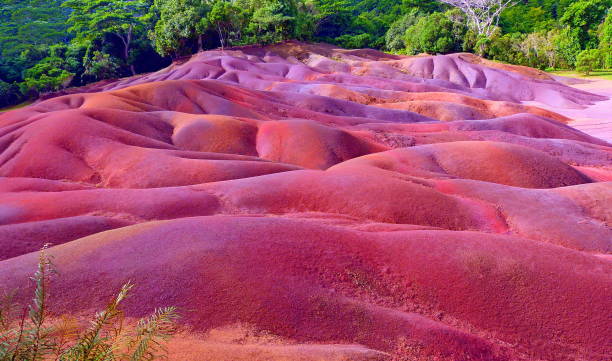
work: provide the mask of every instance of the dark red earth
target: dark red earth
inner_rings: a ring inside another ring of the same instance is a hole
[[[560,108],[580,108],[606,98],[568,87],[538,70],[494,63],[466,54],[408,57],[390,55],[371,50],[345,50],[326,45],[293,43],[199,53],[155,73],[80,88],[21,109],[0,114],[0,290],[18,289],[20,300],[29,300],[38,250],[47,242],[60,275],[53,279],[53,314],[78,314],[97,309],[129,279],[137,285],[125,305],[128,316],[142,317],[157,307],[173,305],[180,309],[186,334],[170,345],[175,360],[598,360],[611,360],[612,351],[612,145],[567,126],[568,118],[521,102],[534,101]]]

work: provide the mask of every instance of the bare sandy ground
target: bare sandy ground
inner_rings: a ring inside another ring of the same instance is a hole
[[[612,81],[602,79],[575,84],[567,84],[573,87],[593,93],[609,97],[608,101],[597,102],[583,109],[574,109],[554,107],[545,104],[533,102],[528,102],[529,104],[534,105],[557,112],[575,120],[570,123],[571,126],[588,134],[612,143]]]

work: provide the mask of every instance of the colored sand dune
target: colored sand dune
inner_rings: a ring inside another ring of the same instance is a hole
[[[26,281],[37,263],[37,251],[47,242],[61,276],[54,280],[53,312],[78,314],[101,306],[128,278],[138,286],[126,303],[127,316],[141,317],[159,306],[178,306],[188,333],[169,345],[176,360],[604,360],[612,354],[612,228],[612,144],[567,126],[572,120],[552,110],[569,109],[574,112],[605,102],[608,98],[571,87],[535,69],[492,63],[468,54],[404,57],[367,50],[342,50],[331,46],[289,42],[280,45],[202,52],[158,72],[73,90],[0,115],[0,289],[17,289],[22,301],[31,297]]]

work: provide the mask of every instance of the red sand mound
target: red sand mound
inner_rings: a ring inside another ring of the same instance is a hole
[[[448,176],[467,179],[473,179],[527,188],[553,188],[586,183],[591,181],[588,177],[553,157],[525,147],[504,143],[486,142],[456,142],[404,148],[382,153],[373,154],[342,163],[339,167],[358,166],[356,167],[372,166],[401,173],[423,177],[444,178]]]
[[[567,125],[572,119],[521,102],[536,101],[551,107],[582,108],[605,98],[567,86],[537,70],[494,63],[467,54],[409,57],[390,55],[371,50],[346,50],[323,44],[291,42],[264,47],[247,47],[198,53],[157,72],[71,90],[21,109],[0,114],[0,289],[18,289],[18,300],[30,299],[27,277],[33,272],[37,249],[47,243],[62,276],[54,280],[53,313],[80,313],[99,307],[128,278],[138,285],[126,304],[128,316],[141,316],[158,306],[175,305],[182,311],[185,334],[170,344],[173,360],[407,360],[577,360],[600,361],[612,354],[609,289],[612,285],[612,146]]]

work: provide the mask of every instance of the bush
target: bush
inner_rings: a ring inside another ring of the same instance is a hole
[[[585,50],[580,53],[577,58],[576,66],[576,70],[586,75],[589,75],[591,71],[601,66],[602,60],[600,52],[598,49],[588,49],[590,50]]]
[[[31,68],[25,70],[24,75],[24,82],[19,85],[22,93],[33,97],[45,92],[56,91],[69,85],[74,75],[66,70],[62,69],[63,61],[60,57],[47,57],[42,60]]]
[[[334,40],[335,43],[344,48],[351,49],[357,49],[369,47],[369,45],[373,40],[374,37],[371,34],[363,33],[362,34],[352,35],[346,34],[339,37]]]
[[[8,83],[0,80],[0,108],[2,108],[11,105],[17,104],[24,100],[23,94],[21,92],[19,88],[16,84],[12,83]]]
[[[450,12],[444,14],[440,13],[434,13],[420,18],[416,24],[407,29],[404,39],[408,54],[415,54],[423,52],[432,53],[447,53],[460,50],[461,44],[461,38],[466,32],[465,26],[458,22],[452,21],[449,17]]]
[[[172,336],[176,330],[175,322],[178,317],[175,308],[171,307],[158,309],[150,316],[139,321],[132,332],[127,332],[122,329],[123,315],[119,305],[128,295],[133,286],[130,282],[126,283],[117,295],[111,300],[103,311],[97,313],[91,320],[87,329],[80,331],[77,326],[65,320],[55,323],[51,323],[48,308],[48,297],[51,277],[56,273],[50,258],[44,249],[40,252],[38,268],[32,278],[36,286],[32,303],[28,306],[29,312],[21,317],[15,317],[16,311],[11,296],[7,296],[0,305],[0,361],[34,361],[52,359],[63,361],[118,361],[123,360],[138,361],[153,360],[162,356],[165,352],[162,342]]]
[[[89,76],[97,80],[114,78],[120,76],[121,72],[121,61],[117,58],[105,53],[95,50],[91,56],[87,55],[84,59],[84,76]]]
[[[486,44],[484,51],[486,55],[489,59],[520,65],[527,65],[527,60],[525,55],[521,50],[521,45],[526,37],[522,34],[518,33],[507,34],[501,35],[499,31],[496,31],[491,38]]]

